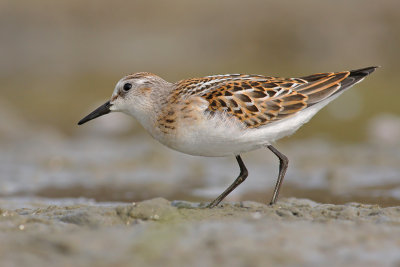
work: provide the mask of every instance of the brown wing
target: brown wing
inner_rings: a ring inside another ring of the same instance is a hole
[[[282,78],[268,77],[256,75],[222,76],[218,76],[217,82],[213,83],[209,81],[205,83],[210,86],[199,91],[194,90],[195,94],[199,95],[209,102],[209,108],[205,111],[212,115],[218,112],[223,112],[228,115],[235,117],[251,128],[256,128],[281,119],[287,118],[306,108],[326,99],[336,93],[348,88],[362,79],[374,70],[376,66],[358,70],[333,73],[321,73],[299,78]],[[197,79],[193,88],[199,88],[199,84],[205,84]]]
[[[259,127],[273,121],[287,117],[299,111],[307,106],[306,102],[307,96],[297,93],[293,88],[308,83],[304,80],[300,79],[290,79],[266,77],[262,80],[248,80],[228,81],[217,89],[208,92],[202,95],[210,104],[207,111],[213,114],[216,112],[223,112],[235,117],[244,123],[249,127],[254,128]]]

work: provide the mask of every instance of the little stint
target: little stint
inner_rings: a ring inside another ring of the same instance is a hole
[[[247,178],[248,172],[241,158],[242,153],[265,147],[272,151],[279,159],[279,173],[270,205],[275,204],[288,166],[288,158],[271,145],[276,140],[293,133],[301,126],[307,122],[322,108],[352,86],[361,81],[376,69],[376,66],[349,71],[322,73],[296,78],[283,78],[260,75],[228,74],[182,80],[175,83],[170,83],[152,73],[144,72],[135,73],[122,78],[116,85],[110,100],[79,121],[79,125],[110,112],[122,112],[135,117],[154,138],[170,148],[187,154],[212,157],[227,156],[235,156],[240,168],[240,173],[236,180],[219,196],[207,206],[211,208],[216,206],[232,191]]]

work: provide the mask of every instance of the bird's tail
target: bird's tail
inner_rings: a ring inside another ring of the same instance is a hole
[[[349,71],[326,73],[322,73],[314,74],[309,76],[301,77],[300,78],[307,81],[307,83],[297,88],[297,92],[301,93],[308,96],[307,102],[308,106],[318,103],[349,88],[355,84],[363,80],[367,76],[374,71],[378,67],[374,66],[365,68]]]

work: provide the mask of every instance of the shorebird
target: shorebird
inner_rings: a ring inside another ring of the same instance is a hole
[[[246,152],[265,147],[274,153],[279,159],[279,173],[270,204],[276,203],[288,165],[288,158],[271,144],[285,136],[293,134],[297,129],[307,122],[322,108],[352,86],[361,81],[378,67],[368,67],[350,71],[321,73],[295,78],[284,78],[259,75],[234,74],[216,75],[182,80],[175,83],[168,82],[153,73],[141,72],[125,76],[117,83],[110,100],[79,121],[79,125],[111,112],[123,112],[136,118],[152,137],[168,147],[187,154],[212,157],[235,156],[240,168],[240,174],[236,179],[224,192],[207,206],[211,208],[216,206],[231,192],[248,177],[248,171],[240,155]]]

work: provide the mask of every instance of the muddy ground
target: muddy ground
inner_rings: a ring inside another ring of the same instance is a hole
[[[248,179],[227,197],[223,205],[213,209],[203,209],[204,203],[215,198],[236,178],[239,170],[234,158],[206,158],[189,156],[166,149],[144,133],[130,136],[105,131],[106,120],[99,119],[98,123],[89,125],[75,136],[66,136],[50,129],[38,128],[14,117],[14,125],[0,123],[0,266],[211,266],[400,266],[400,146],[396,139],[374,138],[367,142],[356,144],[336,143],[322,139],[296,140],[279,143],[275,146],[290,158],[289,167],[277,205],[267,206],[278,172],[278,160],[268,150],[260,150],[242,155],[250,174]],[[115,116],[114,123],[125,125],[124,117]]]
[[[204,203],[177,201],[170,202],[162,198],[158,198],[136,203],[98,203],[84,199],[65,199],[61,201],[42,199],[1,198],[0,203],[0,266],[7,266],[221,266],[396,266],[400,265],[400,207],[381,208],[377,205],[366,205],[355,203],[343,205],[321,204],[309,200],[292,198],[280,200],[276,206],[270,206],[255,202],[226,203],[214,209],[203,209]]]

